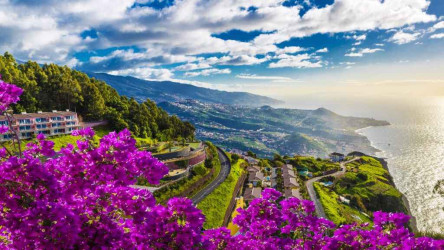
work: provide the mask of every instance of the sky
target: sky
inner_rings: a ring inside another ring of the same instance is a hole
[[[349,96],[378,95],[444,95],[444,1],[438,0],[204,0],[74,0],[67,1],[53,0],[0,0],[0,52],[8,51],[21,61],[34,60],[40,63],[55,63],[90,72],[103,72],[116,75],[125,75],[150,80],[169,80],[212,88],[233,91],[246,91],[285,99],[301,96],[345,95]]]

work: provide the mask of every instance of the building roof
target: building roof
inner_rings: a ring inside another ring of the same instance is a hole
[[[264,181],[264,174],[262,172],[258,171],[256,172],[250,172],[248,180],[249,182],[256,181]]]
[[[287,187],[299,187],[299,185],[295,178],[291,178],[292,177],[288,178],[284,178],[284,186]]]
[[[293,169],[293,166],[290,164],[285,164],[284,166],[284,170],[285,168],[288,169]]]
[[[259,166],[253,165],[252,165],[248,167],[247,170],[249,172],[256,172],[261,170]]]
[[[247,188],[245,191],[244,195],[244,199],[248,201],[248,200],[252,200],[256,198],[260,198],[262,190],[263,189],[259,187],[255,187],[253,188]]]
[[[39,118],[44,118],[62,116],[69,116],[76,115],[76,112],[68,111],[57,111],[55,112],[49,112],[33,113],[19,114],[15,114],[13,115],[15,120],[20,119]],[[4,115],[0,115],[0,120],[5,120],[6,118]]]
[[[303,199],[300,193],[299,189],[286,189],[285,192],[285,197],[288,198],[295,197],[293,198]]]
[[[287,170],[289,169],[283,171],[283,175],[284,177],[287,176],[292,177],[296,177],[296,176],[293,170]]]

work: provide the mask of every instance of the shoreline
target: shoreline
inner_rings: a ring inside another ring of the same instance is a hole
[[[385,169],[389,172],[390,178],[392,184],[402,195],[401,199],[410,217],[409,225],[414,233],[417,233],[418,231],[417,225],[416,218],[411,212],[410,203],[405,194],[400,191],[399,190],[396,185],[396,184],[393,179],[392,175],[388,166],[387,157],[371,156],[379,160]],[[371,128],[376,126],[368,126],[363,128],[355,130],[355,134],[356,133],[367,138],[368,141],[370,141],[370,145],[377,150],[377,152],[383,153],[385,151],[375,146],[374,142],[371,141],[368,137],[363,131],[363,130]]]

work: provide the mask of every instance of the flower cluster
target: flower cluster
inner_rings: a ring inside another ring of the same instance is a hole
[[[2,112],[6,111],[10,104],[17,103],[19,100],[19,96],[22,94],[23,90],[15,85],[7,83],[2,80],[1,75],[0,76],[0,111]]]
[[[80,138],[75,145],[69,144],[57,152],[53,149],[54,143],[45,139],[44,135],[38,135],[36,143],[29,143],[21,156],[14,155],[5,149],[0,150],[0,248],[27,249],[88,249],[92,248],[133,249],[251,249],[358,249],[362,248],[443,249],[443,242],[425,238],[417,238],[404,227],[409,217],[399,214],[375,213],[374,227],[368,230],[366,225],[347,225],[337,228],[332,222],[314,215],[314,206],[312,202],[293,198],[282,201],[280,193],[272,189],[265,189],[261,198],[253,200],[247,209],[239,209],[239,214],[233,221],[240,227],[240,234],[233,237],[225,227],[203,231],[204,215],[187,198],[172,198],[165,206],[157,205],[153,195],[148,190],[131,188],[140,175],[155,185],[168,171],[167,167],[148,152],[138,150],[129,131],[113,132],[103,137],[98,145],[93,142],[94,132],[91,128],[72,132]],[[0,82],[1,110],[7,109],[9,104],[17,102],[20,91],[8,84]]]

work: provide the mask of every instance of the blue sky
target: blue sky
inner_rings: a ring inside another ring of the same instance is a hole
[[[380,81],[384,79],[402,81],[420,75],[426,80],[436,81],[444,78],[441,72],[444,52],[444,0],[257,0],[253,1],[239,0],[75,0],[69,1],[47,0],[38,1],[26,0],[0,0],[0,52],[8,51],[21,60],[35,60],[39,62],[64,64],[83,71],[103,72],[119,75],[128,75],[149,80],[171,80],[214,88],[267,93],[270,87],[280,88],[283,93],[288,86],[307,86],[313,82],[325,82],[335,77],[343,81]],[[381,78],[374,78],[375,73],[369,76],[365,72],[377,70]],[[422,71],[412,76],[413,68]],[[431,61],[435,67],[427,66]],[[394,68],[392,73],[386,68]]]

